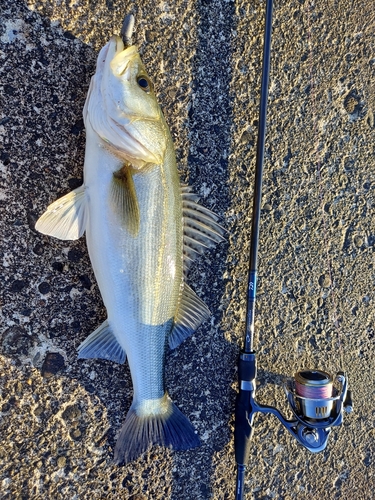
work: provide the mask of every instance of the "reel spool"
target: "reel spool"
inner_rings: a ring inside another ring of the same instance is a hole
[[[342,411],[343,408],[350,413],[352,405],[347,396],[347,379],[341,371],[334,377],[325,371],[309,369],[305,369],[296,373],[293,380],[288,380],[284,388],[293,412],[299,420],[312,427],[320,427],[327,424],[332,425],[332,420],[336,419]]]
[[[333,397],[333,377],[329,374],[323,371],[315,370],[303,370],[295,374],[295,389],[294,396],[296,406],[305,418],[317,420],[328,418],[332,412],[335,400]]]

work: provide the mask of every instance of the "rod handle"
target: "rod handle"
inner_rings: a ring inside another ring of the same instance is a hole
[[[244,390],[240,390],[239,394],[237,395],[235,413],[235,429],[234,433],[235,453],[235,459],[238,465],[247,465],[250,453],[250,443],[253,433],[251,409],[250,397],[251,395],[249,391]]]
[[[246,353],[242,351],[240,354],[238,366],[239,384],[239,392],[237,396],[235,410],[235,429],[234,433],[235,445],[235,457],[237,464],[246,466],[248,462],[250,451],[250,443],[253,432],[253,401],[255,389],[255,382],[257,369],[255,353]]]
[[[235,500],[243,500],[244,496],[244,484],[245,480],[246,466],[244,465],[240,465],[240,463],[237,467],[237,471],[236,486]]]

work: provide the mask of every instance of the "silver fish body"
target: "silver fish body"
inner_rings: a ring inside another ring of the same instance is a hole
[[[223,239],[221,229],[214,214],[196,203],[197,197],[186,187],[180,186],[172,140],[149,79],[135,47],[124,48],[120,37],[114,37],[99,53],[96,73],[92,79],[84,111],[86,131],[86,152],[84,170],[84,185],[51,205],[38,221],[36,227],[40,232],[64,239],[77,239],[85,231],[90,258],[108,316],[107,320],[79,346],[79,358],[103,358],[123,363],[127,357],[131,373],[134,391],[133,402],[117,441],[115,452],[115,463],[123,463],[134,459],[154,443],[178,449],[186,449],[199,445],[199,440],[190,423],[169,398],[164,385],[165,352],[168,346],[174,348],[194,331],[209,314],[207,307],[185,283],[186,272],[195,255]]]
[[[162,358],[158,352],[163,352],[165,341],[171,327],[168,321],[174,316],[179,296],[182,277],[182,209],[181,198],[176,191],[176,181],[174,173],[164,165],[151,167],[148,172],[132,175],[140,214],[139,229],[136,236],[132,236],[128,228],[121,223],[121,214],[113,210],[111,200],[111,188],[113,173],[110,168],[103,174],[100,147],[98,153],[97,172],[94,172],[90,163],[90,175],[84,176],[90,180],[86,189],[90,214],[86,228],[86,238],[91,261],[108,315],[108,322],[117,340],[126,353],[128,361],[132,369],[135,399],[154,398],[163,396],[156,387],[160,386],[162,367]],[[148,358],[157,359],[157,366],[150,367]],[[153,341],[147,337],[154,337]]]

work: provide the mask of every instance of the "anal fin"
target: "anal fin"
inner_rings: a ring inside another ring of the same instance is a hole
[[[108,320],[106,320],[92,333],[81,343],[78,349],[78,359],[84,359],[99,358],[113,361],[121,364],[125,362],[126,354],[124,350],[118,342],[113,333],[109,325]]]
[[[186,283],[185,283],[178,310],[173,328],[169,338],[169,345],[172,350],[183,342],[187,338],[194,333],[199,326],[204,321],[210,316],[210,312],[208,308],[204,303]]]

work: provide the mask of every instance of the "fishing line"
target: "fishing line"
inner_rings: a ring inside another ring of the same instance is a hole
[[[306,398],[315,399],[323,399],[332,397],[333,387],[333,380],[332,376],[325,372],[319,371],[310,371],[308,372],[302,371],[297,374],[295,378],[295,391],[297,395]]]

